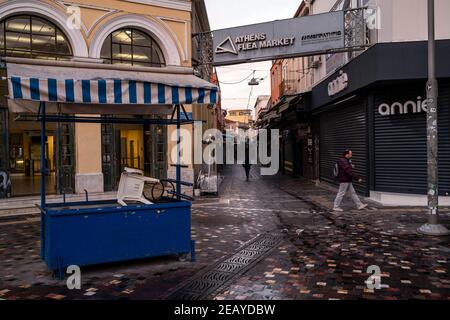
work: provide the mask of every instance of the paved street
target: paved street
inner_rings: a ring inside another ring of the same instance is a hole
[[[423,208],[390,208],[377,206],[372,203],[363,211],[356,211],[347,198],[343,204],[344,212],[337,215],[329,212],[334,195],[332,191],[317,187],[303,180],[280,176],[260,177],[257,168],[252,168],[250,183],[246,181],[243,167],[237,166],[225,168],[225,178],[222,183],[220,197],[201,198],[193,203],[192,232],[197,245],[197,262],[180,261],[175,257],[171,257],[82,268],[82,290],[68,290],[64,282],[53,277],[39,257],[40,226],[37,218],[4,217],[0,222],[0,299],[162,299],[176,292],[185,283],[210,269],[217,262],[231,256],[260,234],[281,235],[281,241],[259,260],[228,279],[209,299],[441,299],[450,299],[449,261],[450,257],[450,237],[435,238],[416,235],[415,229],[428,219]],[[387,286],[379,290],[368,290],[364,282],[370,276],[365,272],[370,265],[378,265],[381,271],[381,284]],[[450,210],[445,207],[442,211],[442,220],[446,225],[450,225]]]

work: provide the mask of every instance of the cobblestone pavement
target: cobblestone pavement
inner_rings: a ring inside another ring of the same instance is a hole
[[[273,255],[255,267],[214,299],[259,299],[381,299],[386,300],[409,299],[450,299],[449,259],[450,255],[450,237],[435,238],[418,235],[416,229],[427,220],[426,208],[383,207],[370,202],[368,208],[361,211],[354,209],[354,205],[348,199],[343,203],[344,212],[339,214],[331,212],[335,193],[315,187],[312,183],[291,178],[267,177],[263,181],[272,188],[282,190],[301,202],[310,204],[309,210],[296,212],[273,211],[279,217],[279,227],[285,234],[286,242],[274,251]],[[374,265],[380,268],[382,289],[368,289],[365,282],[371,274],[366,273],[368,267]],[[449,226],[450,216],[448,207],[441,210],[441,222]]]
[[[280,176],[259,177],[257,168],[252,168],[251,182],[246,182],[242,166],[226,167],[220,198],[205,198],[195,201],[192,212],[192,234],[197,243],[197,263],[183,262],[173,257],[160,258],[82,268],[82,290],[68,290],[64,282],[53,277],[39,257],[39,219],[35,217],[0,221],[0,299],[160,299],[172,292],[184,281],[205,270],[215,262],[233,253],[246,242],[262,233],[282,234],[284,239],[266,258],[242,275],[233,279],[230,285],[212,298],[217,299],[395,299],[415,298],[420,299],[450,299],[449,259],[450,255],[449,237],[435,238],[416,235],[415,229],[428,219],[422,208],[384,208],[372,204],[364,211],[353,210],[350,202],[344,202],[345,211],[339,215],[329,213],[334,194],[303,180]],[[365,272],[370,265],[380,266],[382,284],[389,286],[379,290],[368,290],[364,282],[370,276]],[[449,210],[443,209],[443,222],[448,225],[450,221]]]

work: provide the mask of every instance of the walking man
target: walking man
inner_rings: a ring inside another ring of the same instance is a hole
[[[247,138],[246,137],[245,146],[245,161],[243,165],[244,169],[245,169],[246,179],[247,183],[249,180],[249,176],[251,168],[250,157],[249,143],[249,139]]]
[[[342,200],[349,189],[351,196],[359,211],[367,207],[367,204],[363,204],[359,198],[352,184],[353,180],[357,180],[358,182],[362,182],[362,178],[356,176],[353,172],[353,166],[351,162],[352,154],[352,150],[345,150],[343,153],[343,157],[339,158],[335,166],[335,171],[334,173],[340,184],[338,192],[334,202],[334,206],[333,211],[340,212],[344,211],[340,207]]]

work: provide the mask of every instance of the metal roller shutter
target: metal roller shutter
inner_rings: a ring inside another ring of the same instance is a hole
[[[439,191],[441,195],[450,194],[450,82],[441,85],[440,89],[439,106],[439,111],[438,109],[439,116],[438,121],[439,147],[438,155],[439,153]]]
[[[354,152],[352,161],[355,167],[354,172],[365,179],[367,162],[366,160],[367,146],[366,109],[363,100],[358,100],[343,106],[339,106],[337,109],[321,114],[320,119],[320,176],[321,180],[337,185],[337,182],[333,175],[333,168],[337,159],[342,156],[342,152],[346,149],[350,149]],[[355,188],[359,193],[367,194],[366,178],[362,184],[355,183]]]
[[[397,101],[403,103],[409,100],[416,99],[418,95],[425,99],[425,84],[407,87],[391,87],[376,95],[374,104],[375,156],[375,191],[421,194],[426,194],[427,184],[426,117],[426,113],[411,113],[399,115],[381,116],[378,111],[378,106],[383,103],[391,104]],[[438,112],[439,138],[440,193],[450,192],[450,139],[449,124],[450,90],[448,85],[440,86],[439,93],[439,108]]]
[[[294,172],[294,162],[293,147],[294,149],[292,142],[294,140],[292,136],[292,132],[287,130],[284,134],[284,141],[283,139],[284,146],[283,150],[284,150],[283,164],[284,168],[286,174],[293,174]]]

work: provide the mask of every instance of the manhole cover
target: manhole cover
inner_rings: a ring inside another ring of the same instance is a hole
[[[177,288],[166,298],[170,300],[204,300],[213,295],[223,288],[234,279],[251,268],[254,265],[261,260],[274,248],[282,241],[281,235],[263,234],[256,237],[240,248],[237,252],[226,257],[215,264],[206,270],[188,280]]]

